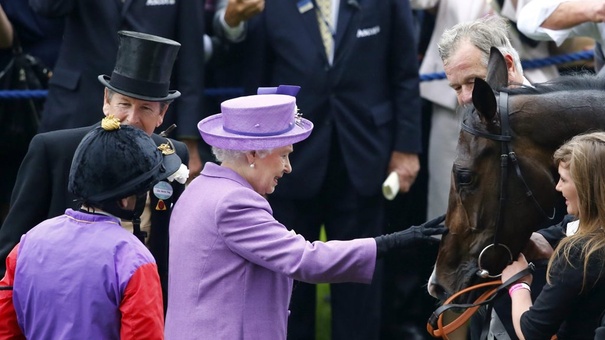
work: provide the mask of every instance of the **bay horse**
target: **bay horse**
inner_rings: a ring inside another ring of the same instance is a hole
[[[562,216],[565,210],[562,197],[555,189],[558,176],[552,157],[555,150],[566,141],[578,134],[596,130],[605,130],[605,76],[565,76],[534,86],[509,87],[505,61],[496,47],[491,50],[486,80],[476,78],[472,95],[472,105],[460,106],[461,127],[457,148],[457,156],[453,165],[448,206],[445,223],[449,231],[442,237],[435,266],[428,284],[429,294],[441,300],[471,285],[498,277],[505,266],[519,255],[534,231],[557,222],[555,216]]]

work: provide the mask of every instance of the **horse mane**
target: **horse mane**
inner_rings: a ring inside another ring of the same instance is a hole
[[[592,90],[605,90],[605,77],[598,77],[592,74],[580,73],[579,74],[562,76],[542,83],[537,83],[532,86],[506,87],[498,89],[499,92],[505,92],[511,95],[522,94],[542,94],[565,91]]]

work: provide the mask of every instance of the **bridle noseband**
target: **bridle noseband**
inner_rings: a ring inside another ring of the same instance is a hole
[[[484,248],[481,252],[478,258],[478,268],[477,275],[483,278],[499,278],[501,274],[494,275],[482,267],[481,260],[486,251],[492,248],[502,247],[510,255],[509,263],[513,261],[513,255],[509,247],[498,242],[498,235],[503,223],[503,217],[502,215],[506,198],[506,185],[509,163],[512,163],[517,177],[522,183],[526,190],[525,195],[531,198],[533,202],[543,216],[552,221],[555,215],[555,210],[553,207],[553,214],[549,216],[545,211],[537,200],[524,178],[520,168],[518,159],[512,147],[512,141],[511,130],[509,120],[509,95],[505,92],[500,92],[498,105],[500,116],[501,130],[499,135],[478,130],[466,124],[462,120],[461,129],[473,135],[500,142],[501,146],[500,164],[501,168],[499,206],[497,218],[496,230],[494,236],[493,242]]]

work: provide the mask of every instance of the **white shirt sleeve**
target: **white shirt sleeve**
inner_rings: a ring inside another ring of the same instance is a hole
[[[536,40],[553,40],[559,47],[567,38],[581,36],[590,37],[598,41],[602,40],[600,31],[597,24],[589,22],[578,25],[568,29],[553,30],[540,27],[545,20],[554,12],[561,3],[571,1],[569,0],[532,0],[520,10],[517,25],[518,29],[527,36]]]
[[[227,40],[235,43],[240,42],[244,40],[246,36],[245,27],[245,23],[243,20],[239,25],[235,27],[231,27],[225,22],[224,17],[225,9],[223,8],[216,11],[215,16],[218,16],[219,20],[224,36]]]
[[[439,2],[439,0],[409,0],[411,8],[416,10],[425,9],[429,9],[435,7]]]
[[[509,0],[504,0],[503,4],[499,12],[500,15],[516,23],[518,20],[520,9],[524,7],[528,3],[533,0],[515,0],[517,1]],[[491,1],[492,7],[494,7],[494,3],[495,2]]]

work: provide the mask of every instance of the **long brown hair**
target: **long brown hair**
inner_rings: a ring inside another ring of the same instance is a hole
[[[562,256],[570,266],[570,251],[575,248],[581,249],[581,255],[583,259],[583,282],[582,289],[585,289],[589,259],[594,256],[598,256],[601,260],[605,259],[605,132],[594,132],[576,136],[559,148],[554,154],[554,161],[556,165],[568,169],[578,195],[578,210],[579,226],[577,231],[574,235],[564,238],[557,247],[549,262],[548,268],[547,283],[551,281],[550,271],[553,262]]]

